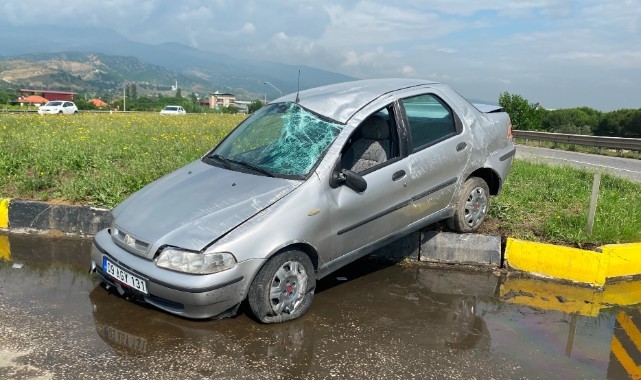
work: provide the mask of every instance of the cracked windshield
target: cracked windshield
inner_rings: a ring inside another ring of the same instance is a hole
[[[299,176],[306,176],[322,156],[344,126],[324,120],[293,103],[280,103],[267,106],[258,111],[229,136],[213,153],[232,162],[251,166],[274,175]]]

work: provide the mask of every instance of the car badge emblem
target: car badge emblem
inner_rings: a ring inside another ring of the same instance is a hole
[[[124,240],[125,244],[129,245],[135,242],[134,241],[134,240],[130,235],[126,234],[124,238]]]

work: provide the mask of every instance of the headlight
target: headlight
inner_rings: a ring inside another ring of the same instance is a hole
[[[205,253],[192,252],[170,247],[169,247],[162,250],[159,256],[156,260],[156,265],[165,268],[176,271],[195,274],[211,274],[227,270],[233,268],[237,262],[235,258],[232,254],[227,252]]]

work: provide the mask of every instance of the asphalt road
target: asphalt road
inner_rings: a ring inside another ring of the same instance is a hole
[[[518,145],[517,148],[516,158],[558,165],[568,165],[583,169],[594,171],[599,171],[610,174],[619,176],[635,182],[641,182],[641,160],[622,158],[567,151],[545,148]]]
[[[0,235],[0,242],[5,248],[0,260],[0,378],[43,379],[394,379],[620,378],[622,372],[614,372],[619,366],[611,354],[613,334],[619,334],[614,322],[621,311],[609,305],[571,301],[578,288],[551,284],[533,280],[505,278],[488,273],[465,272],[360,260],[319,282],[313,305],[307,314],[298,320],[274,325],[262,325],[251,319],[245,309],[238,317],[222,320],[187,320],[126,300],[100,286],[95,276],[88,273],[90,240],[20,235]],[[555,305],[548,310],[526,306],[530,303]],[[534,295],[538,288],[545,289],[545,296]],[[582,313],[570,312],[577,304]]]

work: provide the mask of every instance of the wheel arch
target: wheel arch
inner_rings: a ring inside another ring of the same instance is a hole
[[[478,177],[484,180],[487,184],[489,188],[491,195],[498,195],[501,187],[501,180],[497,172],[492,169],[488,168],[479,168],[470,174],[466,179],[466,180],[472,177]]]
[[[276,255],[285,251],[292,250],[297,250],[302,252],[306,254],[310,259],[315,270],[319,269],[318,268],[319,257],[317,251],[314,247],[307,243],[301,242],[297,242],[295,243],[289,244],[276,251],[276,252],[269,257],[270,258]]]
[[[310,258],[313,267],[316,272],[318,270],[319,260],[319,256],[317,250],[310,244],[306,242],[292,242],[285,244],[281,247],[273,251],[270,255],[266,257],[263,263],[253,276],[271,259],[276,256],[284,252],[292,250],[296,250],[300,251],[305,254]]]

